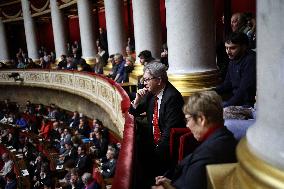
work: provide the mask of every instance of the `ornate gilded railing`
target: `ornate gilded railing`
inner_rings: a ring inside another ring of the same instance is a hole
[[[80,72],[59,71],[51,70],[27,70],[23,71],[19,70],[6,70],[4,71],[0,71],[0,85],[18,85],[30,87],[37,87],[53,89],[64,91],[83,97],[98,105],[102,108],[108,113],[111,120],[117,128],[119,132],[118,134],[122,139],[125,122],[125,117],[124,113],[127,112],[128,108],[130,104],[129,99],[125,91],[117,84],[112,80],[103,77],[99,75]],[[19,75],[16,77],[9,77],[12,73],[16,73]]]

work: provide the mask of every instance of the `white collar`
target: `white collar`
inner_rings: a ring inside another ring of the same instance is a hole
[[[163,93],[165,88],[164,88],[156,95],[159,100],[162,99]]]

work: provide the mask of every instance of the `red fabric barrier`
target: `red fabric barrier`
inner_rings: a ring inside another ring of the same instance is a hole
[[[170,153],[172,162],[175,164],[177,163],[179,155],[178,156],[179,151],[180,141],[180,137],[186,133],[190,133],[190,130],[187,128],[172,128],[170,134]]]
[[[181,136],[179,141],[180,143],[179,147],[178,151],[179,149],[179,153],[178,156],[179,154],[178,161],[180,162],[185,157],[189,154],[192,153],[199,144],[197,140],[196,140],[191,132],[189,132]]]
[[[131,189],[132,187],[133,175],[134,152],[134,145],[135,139],[134,128],[134,124],[133,116],[132,116],[127,113],[125,115],[125,122],[126,120],[123,136],[122,147],[120,151],[117,163],[115,174],[112,185],[112,189]]]

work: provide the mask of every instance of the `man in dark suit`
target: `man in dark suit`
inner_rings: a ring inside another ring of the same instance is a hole
[[[86,147],[83,145],[82,145],[78,147],[78,157],[75,163],[76,164],[76,168],[78,168],[78,173],[80,177],[81,175],[82,177],[83,173],[87,172],[91,172],[91,171],[93,167],[92,160],[88,157],[90,156],[86,155]]]
[[[153,173],[154,175],[158,175],[168,169],[170,166],[169,137],[171,128],[185,127],[184,116],[182,109],[184,102],[180,92],[168,81],[167,72],[167,67],[159,62],[153,61],[144,67],[143,82],[144,80],[144,88],[138,90],[129,112],[135,116],[138,116],[142,113],[146,112],[147,118],[147,123],[145,127],[141,125],[137,125],[138,129],[141,129],[140,136],[136,137],[142,141],[138,141],[138,156],[141,157],[141,161],[142,167],[146,169],[149,167],[146,174]],[[142,162],[148,162],[145,164]]]
[[[237,143],[233,135],[224,125],[223,115],[222,100],[215,91],[205,91],[196,93],[189,97],[188,103],[184,106],[184,111],[187,122],[187,126],[191,131],[195,139],[201,143],[201,145],[195,149],[193,153],[190,154],[184,159],[180,163],[175,169],[169,171],[163,176],[156,177],[156,186],[153,186],[152,189],[179,189],[183,188],[198,189],[207,189],[206,165],[210,164],[227,163],[236,162],[235,150]]]
[[[65,145],[65,149],[66,149],[63,154],[61,154],[59,155],[59,159],[58,164],[62,164],[66,162],[68,162],[66,161],[70,159],[74,160],[77,159],[78,154],[77,151],[77,150],[73,145],[72,141],[66,141]]]
[[[110,178],[114,176],[116,165],[117,160],[115,158],[115,153],[116,153],[114,149],[109,149],[106,154],[107,161],[102,163],[101,164],[100,168],[97,170],[102,174],[103,178]]]

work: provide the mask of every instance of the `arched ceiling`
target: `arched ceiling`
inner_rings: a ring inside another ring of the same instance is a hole
[[[0,19],[1,17],[3,22],[11,22],[15,21],[22,20],[22,15],[21,0],[0,0]],[[31,2],[30,7],[31,13],[33,17],[38,17],[40,21],[42,19],[50,18],[50,12],[49,1],[51,0],[28,0]],[[62,9],[65,15],[77,15],[77,0],[56,0],[59,4],[59,8]],[[95,11],[96,9],[100,10],[104,8],[104,1],[102,0],[92,0],[93,6],[93,10]]]

